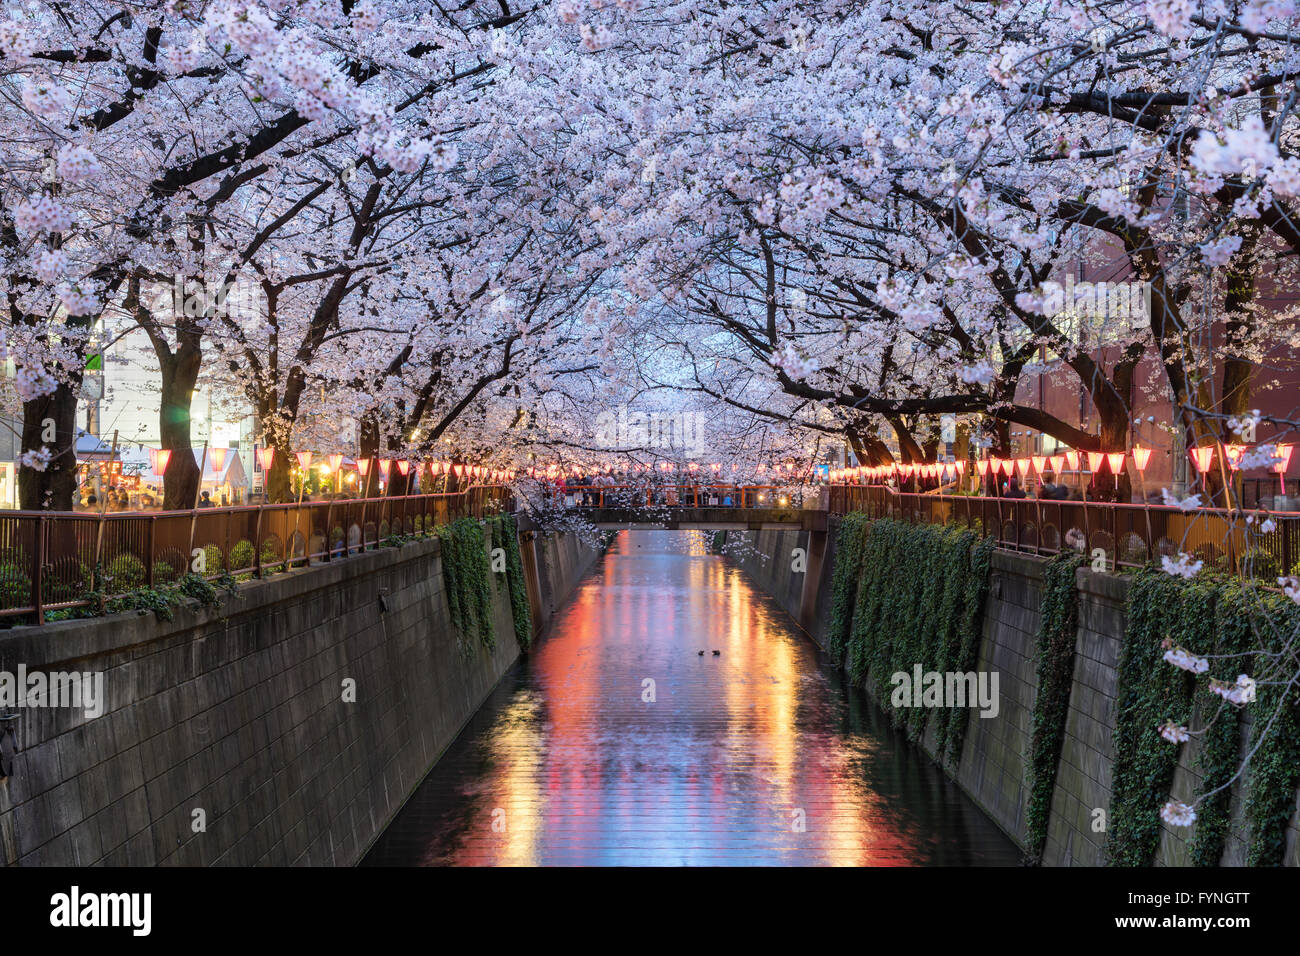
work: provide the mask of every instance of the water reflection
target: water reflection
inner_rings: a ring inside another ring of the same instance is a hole
[[[536,649],[504,680],[364,860],[371,865],[585,864],[614,865],[798,864],[802,865],[1013,864],[1018,851],[937,769],[889,729],[881,714],[818,662],[817,650],[778,607],[688,533],[624,531]]]

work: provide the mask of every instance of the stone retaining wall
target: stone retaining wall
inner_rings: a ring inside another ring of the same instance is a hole
[[[0,632],[0,672],[24,663],[29,670],[103,672],[107,705],[102,716],[92,719],[71,709],[24,709],[9,724],[16,749],[9,775],[0,779],[0,858],[5,864],[130,865],[284,864],[347,865],[356,863],[517,657],[508,590],[498,586],[492,598],[496,647],[460,647],[449,621],[437,540],[384,549],[242,585],[239,594],[216,609],[180,609],[172,623],[138,613]],[[545,582],[546,606],[535,610],[544,620],[571,591],[598,555],[571,537],[556,535],[531,542],[536,575]],[[355,681],[355,702],[344,701],[345,681]]]

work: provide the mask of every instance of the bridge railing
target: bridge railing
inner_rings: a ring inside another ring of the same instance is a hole
[[[1300,572],[1300,513],[1265,515],[1206,508],[1185,511],[1175,507],[1135,504],[907,493],[880,486],[832,485],[828,504],[833,515],[861,511],[873,517],[892,517],[909,521],[961,525],[995,537],[1001,549],[1049,556],[1070,547],[1093,558],[1100,549],[1112,567],[1137,567],[1166,556],[1174,559],[1182,551],[1203,562],[1206,569],[1241,574],[1274,584],[1277,577]]]
[[[88,606],[135,589],[173,582],[192,570],[211,580],[225,572],[259,578],[269,571],[331,561],[380,546],[391,536],[428,534],[441,525],[464,516],[483,517],[513,509],[513,499],[507,486],[474,486],[461,492],[142,513],[103,514],[15,511],[0,512],[0,617],[28,616],[42,624],[48,611]]]
[[[602,508],[650,508],[667,507],[690,508],[724,507],[748,509],[765,508],[802,507],[802,499],[798,492],[792,492],[787,486],[692,483],[663,484],[573,485],[556,486],[552,489],[551,498],[553,507]]]

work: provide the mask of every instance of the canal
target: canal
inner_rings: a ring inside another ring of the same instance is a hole
[[[890,728],[884,715],[819,658],[819,650],[773,601],[753,588],[738,569],[706,551],[698,532],[623,531],[532,651],[503,680],[368,853],[365,865],[1015,865],[1019,850],[933,764]]]

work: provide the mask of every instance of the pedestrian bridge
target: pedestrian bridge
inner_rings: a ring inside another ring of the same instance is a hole
[[[654,484],[637,486],[568,485],[556,488],[551,501],[552,508],[563,513],[578,515],[599,528],[608,529],[638,528],[664,530],[752,530],[797,528],[822,531],[826,529],[827,510],[816,500],[801,502],[779,487],[694,484]]]
[[[587,507],[575,506],[570,512],[581,516],[599,528],[606,529],[638,528],[676,530],[753,530],[799,528],[803,530],[826,530],[827,512],[823,510],[782,508],[696,507],[683,506],[669,507]]]

